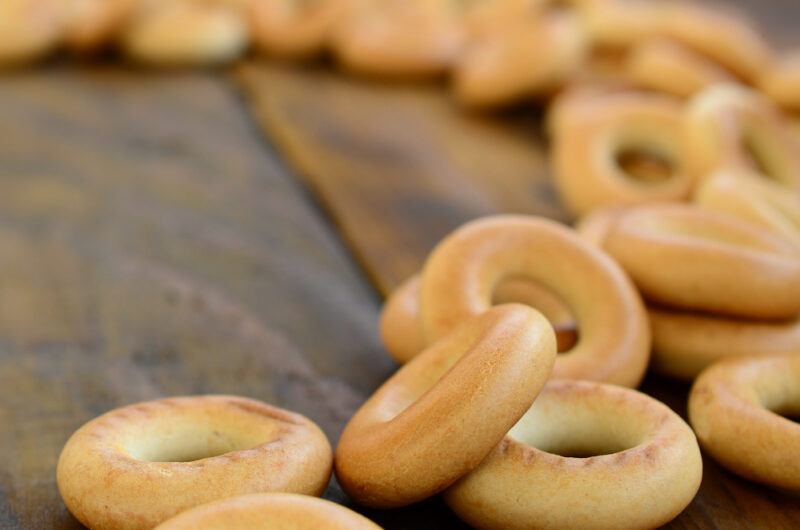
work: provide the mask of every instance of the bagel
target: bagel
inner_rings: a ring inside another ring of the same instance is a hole
[[[616,0],[612,1],[588,2],[581,11],[585,29],[593,46],[602,49],[610,49],[625,50],[634,46],[638,43],[657,34],[662,15],[662,5],[658,2],[635,1],[625,0]]]
[[[715,6],[705,6],[693,3],[681,2],[673,2],[662,5],[657,34],[678,42],[695,51],[706,56],[743,80],[751,83],[758,79],[766,66],[771,63],[773,52],[765,40],[752,26],[750,21],[736,12]]]
[[[340,505],[318,498],[293,494],[251,494],[229,498],[195,507],[180,514],[159,525],[155,530],[315,530],[323,528],[327,530],[380,530],[380,527],[364,517]]]
[[[521,20],[537,15],[541,10],[541,0],[517,0],[463,1],[458,0],[458,6],[462,22],[466,29],[469,39],[479,39],[489,34],[504,30]]]
[[[69,511],[86,527],[126,530],[147,530],[182,511],[207,502],[248,493],[287,492],[320,495],[327,486],[332,468],[331,448],[323,432],[306,417],[253,400],[231,396],[200,396],[171,398],[136,404],[113,410],[85,424],[72,435],[61,452],[57,468],[58,488]]]
[[[603,246],[627,272],[647,300],[673,307],[747,318],[778,319],[794,317],[800,313],[800,254],[792,244],[762,228],[734,217],[687,204],[656,204],[629,208],[616,219],[606,236]]]
[[[687,424],[664,404],[634,390],[594,382],[554,380],[548,382],[532,407],[477,468],[445,491],[444,500],[457,515],[475,528],[516,530],[541,529],[622,529],[655,528],[673,519],[690,503],[698,489],[702,478],[702,460],[695,436]]]
[[[600,206],[624,205],[663,200],[680,200],[688,197],[693,181],[684,169],[685,149],[683,138],[681,106],[679,102],[666,96],[637,93],[613,93],[578,96],[561,104],[566,106],[575,105],[573,109],[560,108],[558,121],[554,126],[552,164],[556,187],[567,208],[575,214],[584,214]],[[647,167],[654,169],[643,173],[636,170],[637,159],[647,161]]]
[[[0,4],[0,67],[16,66],[38,60],[51,51],[59,44],[63,34],[66,14],[60,0],[3,0]]]
[[[337,480],[347,494],[362,505],[383,508],[404,506],[435,494],[478,465],[529,407],[550,374],[556,354],[555,338],[551,327],[540,313],[526,306],[510,304],[495,307],[476,317],[468,320],[406,364],[370,397],[349,421],[342,434],[336,451],[335,466]],[[490,409],[492,421],[485,421]]]
[[[702,446],[714,459],[733,472],[746,478],[769,485],[796,491],[800,490],[800,461],[797,450],[800,445],[800,424],[780,415],[800,415],[800,352],[769,357],[739,358],[717,363],[702,373],[694,385],[689,397],[689,418]]]
[[[251,5],[250,13],[250,24],[253,43],[258,50],[268,54],[284,58],[305,59],[317,56],[326,48],[334,29],[347,13],[351,2],[347,0],[313,0],[309,2],[298,2],[291,0],[254,0]]]
[[[638,86],[645,89],[663,92],[680,97],[688,97],[712,85],[732,81],[732,76],[716,63],[677,43],[664,39],[649,39],[633,48],[626,62],[626,71],[629,79]]]
[[[757,355],[768,355],[791,352],[800,354],[800,317],[785,321],[759,321],[719,317],[705,314],[675,311],[651,306],[649,312],[653,341],[652,367],[655,371],[668,376],[689,381],[693,380],[706,368],[721,359]]]
[[[586,216],[580,218],[575,225],[575,229],[581,237],[590,243],[601,248],[603,245],[608,234],[613,226],[619,218],[628,209],[625,207],[607,207],[594,210]]]
[[[782,107],[796,111],[800,110],[800,50],[797,50],[777,60],[769,69],[764,72],[758,82],[760,90]]]
[[[570,229],[550,220],[527,216],[503,215],[479,219],[462,226],[439,243],[427,259],[423,270],[420,294],[423,331],[427,342],[435,341],[468,317],[483,313],[491,306],[494,288],[507,278],[533,280],[555,293],[568,307],[577,323],[579,338],[574,347],[558,356],[553,377],[598,380],[626,386],[638,386],[648,363],[650,340],[645,311],[640,297],[624,272],[609,256],[582,240]]]
[[[65,29],[64,42],[69,50],[79,53],[91,53],[99,51],[111,43],[122,31],[127,23],[134,15],[138,6],[138,0],[69,0],[65,3],[68,7],[68,15]]]
[[[787,121],[777,108],[764,96],[744,87],[731,84],[714,85],[700,92],[690,100],[685,116],[685,134],[688,148],[687,164],[689,172],[696,178],[701,179],[721,169],[750,168],[794,190],[800,190],[800,153]]]
[[[469,46],[454,66],[453,89],[456,100],[463,105],[473,107],[496,107],[519,102],[527,98],[549,93],[560,87],[569,77],[581,67],[588,51],[587,44],[576,17],[566,14],[554,14],[541,17],[528,17],[519,19],[497,31],[490,32]]]
[[[703,207],[732,215],[767,228],[791,242],[800,250],[800,196],[787,192],[785,188],[747,171],[735,171],[731,170],[716,173],[699,186],[694,195],[694,202]]]
[[[219,4],[183,1],[154,3],[138,11],[121,36],[121,46],[129,57],[144,64],[156,66],[197,66],[222,64],[237,59],[248,47],[248,30],[240,11],[232,7]]]
[[[421,352],[427,345],[423,333],[419,308],[419,291],[421,279],[419,275],[414,275],[397,287],[387,299],[381,313],[379,328],[381,337],[388,352],[397,363],[404,364]],[[493,304],[519,303],[533,307],[542,313],[555,329],[558,351],[566,351],[574,346],[575,340],[574,320],[568,307],[549,289],[532,281],[511,278],[498,285],[493,294]]]
[[[428,78],[442,76],[453,63],[465,44],[465,29],[457,16],[437,3],[414,0],[412,1],[367,2],[359,9],[354,10],[337,27],[332,37],[332,49],[339,64],[353,73],[384,78]]]

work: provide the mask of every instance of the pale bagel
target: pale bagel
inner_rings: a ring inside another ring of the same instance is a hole
[[[427,341],[435,340],[469,317],[483,313],[491,306],[494,288],[507,278],[533,280],[553,291],[570,309],[577,324],[579,339],[573,348],[559,355],[553,373],[554,377],[598,380],[634,387],[640,382],[648,363],[650,344],[649,329],[641,299],[625,273],[608,255],[584,241],[574,231],[555,222],[537,217],[501,215],[476,220],[466,224],[441,241],[427,259],[422,273],[421,306],[423,329]]]
[[[730,470],[746,478],[774,486],[796,491],[800,490],[800,459],[797,452],[800,447],[800,425],[779,414],[800,415],[800,352],[776,356],[732,359],[715,364],[701,374],[694,385],[689,398],[689,418],[703,448],[716,460]]]
[[[729,318],[698,313],[676,311],[663,308],[650,307],[648,311],[652,330],[653,342],[652,366],[654,370],[668,376],[690,381],[697,377],[701,371],[719,360],[735,357],[770,355],[791,352],[800,353],[800,317],[784,321],[764,321]]]
[[[685,169],[686,151],[683,138],[681,105],[678,101],[666,96],[637,93],[612,93],[608,94],[586,94],[563,101],[553,123],[552,165],[555,183],[563,202],[572,213],[581,215],[602,206],[625,205],[664,200],[680,200],[688,197],[694,181]],[[640,172],[624,166],[625,157],[635,158],[643,156],[651,158],[665,169],[655,178],[651,178],[655,171]]]
[[[180,514],[159,525],[155,530],[318,530],[323,528],[327,530],[380,530],[379,526],[362,516],[340,505],[318,498],[293,494],[251,494],[218,501],[198,506]]]
[[[72,514],[89,528],[112,530],[147,530],[180,512],[203,503],[243,494],[265,492],[288,492],[318,495],[327,487],[332,467],[332,452],[326,437],[316,425],[303,416],[253,400],[232,396],[198,396],[171,398],[137,404],[113,410],[87,423],[73,434],[61,452],[57,469],[57,483],[63,499]]]
[[[479,467],[447,489],[443,497],[457,515],[476,528],[517,530],[542,529],[630,529],[655,528],[673,519],[687,506],[697,492],[702,476],[702,460],[695,436],[687,424],[664,404],[634,390],[594,382],[553,380],[547,384],[532,407]]]
[[[687,204],[648,204],[630,208],[616,219],[605,238],[603,246],[627,272],[647,300],[674,307],[740,317],[768,319],[792,318],[800,313],[800,252],[791,243],[763,228],[731,216]]]

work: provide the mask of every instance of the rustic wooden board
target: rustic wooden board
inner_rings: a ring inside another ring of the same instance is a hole
[[[419,259],[454,226],[475,216],[502,210],[564,218],[547,175],[535,116],[530,114],[508,119],[464,114],[458,111],[440,87],[366,83],[336,75],[323,67],[302,68],[253,63],[242,65],[236,72],[271,140],[276,142],[299,176],[319,195],[322,203],[349,242],[360,262],[383,294],[419,268]]]
[[[379,290],[385,294],[420,267],[430,248],[444,235],[467,220],[490,213],[523,212],[565,219],[552,190],[544,161],[545,144],[536,126],[538,113],[525,111],[512,117],[480,118],[459,113],[439,87],[402,87],[373,84],[348,79],[324,69],[309,69],[253,63],[238,68],[237,77],[251,101],[268,138],[275,141],[299,176],[315,191]],[[800,528],[800,499],[736,478],[706,457],[703,483],[696,499],[668,528]],[[650,376],[642,388],[684,415],[688,385]]]
[[[257,398],[304,413],[321,425],[333,442],[358,405],[395,367],[380,350],[377,337],[377,297],[352,262],[335,234],[264,145],[234,91],[220,77],[202,74],[145,75],[112,70],[74,72],[58,68],[4,78],[0,84],[0,465],[0,528],[50,529],[80,527],[63,506],[55,486],[55,463],[62,444],[79,425],[112,407],[152,398],[193,393],[233,393]],[[439,501],[432,501],[407,511],[371,514],[389,528],[439,528],[455,521]],[[348,502],[335,485],[327,496]]]

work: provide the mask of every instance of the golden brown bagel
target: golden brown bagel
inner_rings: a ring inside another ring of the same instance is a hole
[[[526,306],[510,304],[495,307],[476,317],[468,320],[406,364],[375,392],[351,419],[345,428],[336,451],[335,464],[337,480],[352,499],[367,506],[387,508],[407,505],[437,493],[479,464],[528,408],[549,376],[556,354],[555,338],[551,327],[540,313]],[[491,411],[491,421],[487,421],[487,411]]]
[[[689,418],[703,448],[716,460],[731,471],[752,480],[791,490],[800,490],[800,460],[797,455],[800,444],[800,425],[780,415],[800,415],[800,352],[770,357],[738,358],[717,363],[702,373],[694,385],[689,398]]]
[[[694,202],[703,207],[732,215],[764,227],[792,242],[800,250],[800,195],[791,193],[784,187],[762,178],[758,175],[746,170],[728,170],[718,172],[703,182],[694,193]]]
[[[513,530],[544,529],[633,529],[658,527],[676,517],[694,497],[702,479],[702,461],[696,439],[688,425],[664,404],[634,390],[586,381],[549,381],[530,410],[477,468],[445,491],[444,499],[457,515],[476,528]]]
[[[577,18],[566,14],[554,14],[541,17],[527,17],[519,19],[497,31],[489,32],[468,47],[455,66],[453,88],[456,99],[463,105],[475,107],[495,107],[516,103],[526,98],[549,93],[560,87],[583,64],[588,48]]]
[[[742,86],[730,84],[714,85],[691,98],[686,111],[684,128],[688,149],[687,164],[689,172],[698,179],[704,178],[720,169],[750,168],[795,190],[800,190],[800,150],[785,118],[775,106],[762,95]]]
[[[552,221],[534,217],[507,215],[484,218],[465,224],[440,242],[428,258],[422,272],[421,309],[424,334],[427,341],[435,340],[469,317],[483,312],[491,306],[494,288],[507,278],[530,279],[550,289],[569,307],[577,323],[579,340],[573,348],[557,357],[553,377],[599,380],[626,386],[637,386],[647,366],[650,346],[649,330],[642,301],[627,276],[609,256],[580,239],[572,230]]]
[[[605,239],[603,246],[627,272],[647,300],[674,307],[748,318],[792,318],[800,313],[800,253],[792,244],[764,229],[731,216],[690,205],[677,203],[647,205],[630,208],[617,218]]]
[[[698,313],[683,312],[650,306],[649,313],[653,339],[653,369],[665,375],[689,381],[697,377],[700,372],[715,362],[727,358],[758,355],[769,355],[789,352],[800,353],[800,318],[783,321],[762,321],[727,318]]]
[[[89,528],[115,530],[142,530],[149,529],[184,510],[207,502],[243,494],[265,492],[288,492],[320,495],[328,485],[332,464],[331,448],[323,432],[306,417],[253,400],[231,396],[199,396],[171,398],[137,404],[113,410],[87,423],[75,432],[62,450],[57,467],[57,481],[63,500],[72,514]]]
[[[129,57],[141,63],[156,66],[198,66],[222,64],[238,58],[248,46],[248,30],[240,11],[227,5],[179,0],[170,2],[155,3],[137,11],[137,15],[130,22],[121,38],[121,46]]]
[[[588,2],[581,11],[583,23],[593,46],[602,49],[627,49],[656,34],[660,27],[663,5],[659,2],[620,0]]]
[[[422,351],[427,345],[423,333],[419,305],[420,275],[414,275],[402,283],[387,299],[381,312],[380,325],[380,332],[383,342],[393,359],[400,364],[405,364]],[[558,347],[558,351],[565,351],[573,347],[575,339],[574,319],[568,307],[552,291],[541,285],[529,280],[509,278],[498,285],[493,294],[493,304],[519,303],[533,307],[542,313],[555,329]]]
[[[314,0],[306,2],[299,2],[295,0],[255,0],[251,3],[250,18],[251,35],[256,48],[265,53],[281,57],[297,59],[307,59],[318,55],[326,48],[335,27],[344,17],[353,2],[349,0]]]
[[[679,200],[688,197],[693,181],[684,169],[685,151],[680,103],[666,96],[637,93],[586,94],[564,101],[554,123],[552,165],[556,185],[562,199],[569,210],[576,214],[583,214],[602,206],[623,205],[664,200]],[[657,178],[651,180],[649,172],[641,176],[625,165],[629,158],[646,158],[663,168]]]
[[[607,207],[594,210],[586,216],[580,218],[575,225],[575,229],[582,238],[594,245],[602,248],[606,238],[611,229],[618,219],[627,209],[626,207]]]
[[[537,15],[542,11],[542,0],[501,0],[479,1],[475,2],[468,0],[458,3],[462,21],[467,31],[469,39],[478,39],[489,33],[501,31],[522,19]]]
[[[438,2],[427,2],[423,0],[390,0],[386,2],[366,2],[358,9],[352,11],[338,26],[332,37],[332,49],[339,63],[345,68],[356,73],[379,77],[394,78],[423,78],[440,76],[445,73],[461,51],[465,42],[465,30],[458,17],[450,10],[446,9]]]
[[[666,39],[648,39],[634,47],[627,60],[626,69],[629,79],[638,86],[646,89],[664,92],[680,97],[688,97],[711,85],[733,81],[731,75],[716,63],[682,45]]]
[[[66,14],[61,0],[1,0],[0,5],[0,68],[8,66],[15,66],[30,62],[41,58],[56,47],[59,43],[63,35]]]
[[[379,526],[362,516],[340,505],[318,498],[293,494],[250,494],[217,501],[192,508],[160,524],[155,530],[320,530],[380,530]]]
[[[747,82],[754,82],[771,62],[773,53],[768,44],[752,26],[751,22],[737,13],[724,9],[719,6],[705,6],[694,3],[680,2],[669,2],[661,6],[662,14],[659,18],[659,34],[678,42],[708,57]]]
[[[796,50],[780,58],[764,72],[758,82],[759,89],[780,106],[796,111],[800,109],[800,50]]]
[[[68,11],[64,41],[66,46],[73,52],[82,53],[94,53],[108,45],[121,33],[128,21],[134,16],[139,0],[67,0]]]

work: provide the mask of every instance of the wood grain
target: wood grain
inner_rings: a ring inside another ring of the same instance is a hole
[[[516,117],[488,117],[460,113],[440,87],[371,83],[333,74],[326,68],[301,68],[252,62],[239,67],[236,73],[270,139],[277,144],[295,172],[314,190],[379,290],[384,293],[420,268],[420,257],[455,226],[475,216],[498,211],[539,214],[565,219],[547,174],[536,114],[526,113]]]
[[[320,424],[333,442],[358,405],[394,369],[377,341],[377,300],[331,229],[261,141],[234,92],[220,77],[202,74],[143,75],[115,70],[73,72],[57,68],[3,79],[0,92],[0,426],[0,528],[50,529],[80,527],[64,508],[55,485],[55,462],[66,439],[82,423],[115,406],[164,396],[203,393],[231,393],[258,398],[305,414]],[[459,525],[438,500],[403,512],[372,514],[388,528],[434,528]],[[334,484],[326,495],[343,503],[348,501]]]

